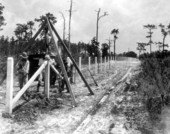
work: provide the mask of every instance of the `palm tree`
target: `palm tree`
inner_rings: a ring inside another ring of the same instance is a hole
[[[113,29],[111,32],[112,35],[113,33],[114,46],[114,59],[115,61],[115,57],[116,47],[115,46],[117,38],[118,39],[117,35],[119,32],[119,30],[117,29]]]
[[[151,46],[153,43],[152,38],[152,34],[153,34],[152,30],[156,29],[156,26],[152,24],[147,24],[149,25],[144,25],[144,29],[145,28],[149,29],[148,35],[149,33],[149,35],[145,37],[150,39],[148,45],[150,45],[150,54],[152,50],[152,46]]]
[[[168,44],[165,44],[165,38],[166,38],[169,33],[170,35],[170,23],[166,28],[165,25],[160,24],[159,27],[161,28],[161,32],[163,36],[163,39],[162,43],[163,51],[162,49],[163,53],[165,51],[165,47],[168,47]]]

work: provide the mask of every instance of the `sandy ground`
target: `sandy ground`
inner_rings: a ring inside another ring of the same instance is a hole
[[[139,62],[122,62],[112,63],[111,68],[106,72],[102,71],[98,74],[94,76],[100,86],[96,87],[93,82],[88,73],[84,74],[93,91],[96,95],[89,95],[89,92],[80,78],[76,78],[76,84],[72,84],[72,89],[74,93],[77,103],[77,107],[72,107],[70,101],[71,103],[71,98],[69,94],[64,92],[62,96],[55,95],[57,94],[51,92],[51,98],[57,99],[56,107],[52,107],[44,105],[34,100],[26,104],[15,112],[13,114],[11,118],[4,118],[0,116],[0,134],[70,134],[75,132],[77,128],[89,114],[93,110],[94,106],[98,103],[102,96],[111,88],[115,86],[113,90],[106,100],[102,105],[97,111],[96,113],[92,114],[90,119],[84,128],[80,129],[79,133],[84,134],[135,134],[145,134],[145,132],[142,132],[145,127],[149,128],[151,124],[147,124],[147,118],[148,116],[142,103],[142,98],[133,92],[122,92],[127,85],[123,82],[116,86],[115,85],[126,73],[129,68],[131,68],[133,73],[139,64]],[[0,88],[0,111],[1,115],[4,111],[5,107],[3,103],[5,102],[5,85]],[[129,115],[129,113],[135,113],[133,114]],[[55,91],[57,89],[51,89]],[[131,79],[131,76],[128,77]],[[133,112],[129,111],[134,110]]]

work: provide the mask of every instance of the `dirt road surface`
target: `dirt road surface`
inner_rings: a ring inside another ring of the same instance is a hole
[[[112,62],[110,70],[109,67],[106,72],[104,71],[100,71],[99,74],[94,75],[95,80],[98,82],[98,87],[94,85],[92,78],[90,78],[88,73],[84,71],[84,75],[87,80],[95,94],[96,95],[89,95],[89,92],[80,78],[76,78],[76,84],[73,84],[72,87],[77,103],[77,107],[72,107],[71,103],[71,98],[69,94],[65,92],[60,96],[56,95],[55,91],[56,89],[52,89],[51,98],[55,98],[56,102],[56,106],[48,106],[44,105],[36,100],[37,99],[32,100],[20,108],[15,111],[10,118],[5,118],[0,115],[0,134],[70,134],[74,133],[89,134],[126,134],[132,133],[136,134],[142,132],[134,125],[132,128],[130,124],[127,123],[127,117],[125,114],[125,112],[132,108],[129,102],[128,105],[122,104],[121,106],[125,106],[122,110],[118,102],[122,102],[125,98],[120,93],[125,87],[125,83],[124,79],[130,78],[133,71],[139,66],[140,62],[126,61],[119,61],[115,62]],[[0,89],[0,114],[3,115],[5,107],[3,103],[5,103],[5,84]],[[125,97],[130,100],[133,93],[130,93],[129,98]],[[131,67],[131,69],[128,73],[128,71]]]

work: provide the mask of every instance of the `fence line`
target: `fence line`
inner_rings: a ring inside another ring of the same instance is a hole
[[[9,57],[7,61],[7,73],[6,92],[7,90],[6,97],[6,110],[10,115],[12,112],[12,110],[16,104],[16,103],[25,92],[31,85],[40,73],[45,69],[45,94],[47,98],[49,98],[50,82],[50,77],[49,79],[50,73],[50,66],[58,75],[58,71],[50,64],[50,61],[46,60],[39,68],[29,80],[23,87],[16,95],[13,99],[13,97],[14,77],[14,61],[12,57]],[[83,71],[87,69],[91,70],[90,71],[94,70],[95,75],[100,72],[107,72],[107,67],[110,60],[109,61],[107,60],[106,62],[106,57],[104,57],[104,64],[101,56],[99,61],[96,56],[95,58],[95,62],[92,66],[91,61],[91,57],[88,58],[88,65],[86,67],[82,68],[82,59],[83,58],[79,57],[79,67],[81,71]],[[103,65],[104,67],[104,71],[103,70]],[[100,70],[99,68],[100,66]]]

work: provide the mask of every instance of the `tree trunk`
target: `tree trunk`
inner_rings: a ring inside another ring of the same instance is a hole
[[[164,51],[165,43],[164,45],[166,36],[164,36],[163,41],[162,45],[163,43],[163,53]]]

